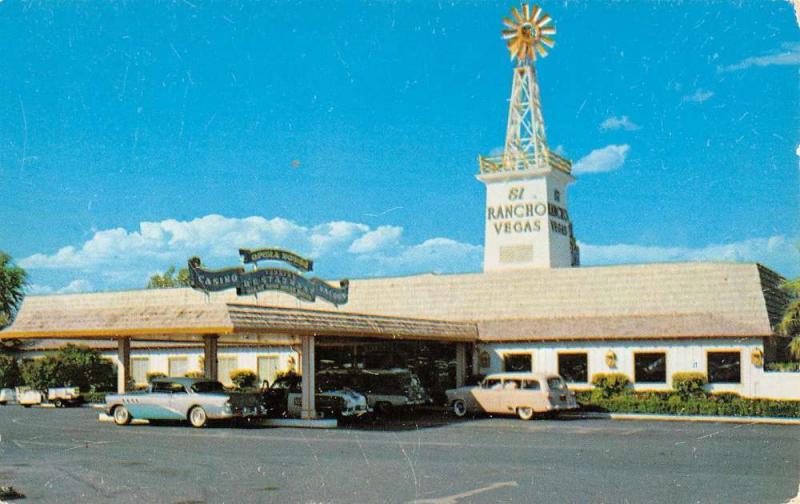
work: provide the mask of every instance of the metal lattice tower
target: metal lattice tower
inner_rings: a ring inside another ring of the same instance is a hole
[[[501,157],[479,157],[481,173],[492,172],[555,168],[570,173],[572,163],[548,150],[535,67],[537,54],[541,57],[547,56],[547,49],[555,46],[552,37],[556,32],[550,16],[546,14],[537,6],[532,7],[523,3],[520,9],[512,8],[510,18],[504,18],[503,22],[506,28],[502,32],[513,60],[518,60],[514,70],[504,151]]]
[[[528,60],[517,66],[514,70],[512,89],[509,107],[507,128],[502,163],[505,170],[514,170],[527,169],[532,167],[543,168],[547,165],[547,155],[548,151],[535,68],[532,61]]]

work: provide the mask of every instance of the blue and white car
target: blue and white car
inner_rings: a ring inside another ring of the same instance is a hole
[[[133,419],[187,421],[194,427],[205,427],[210,420],[231,420],[243,418],[257,418],[265,416],[267,411],[257,393],[227,392],[220,382],[203,378],[155,378],[145,391],[122,394],[110,394],[106,396],[104,409],[106,414],[110,415],[117,425],[127,425]]]

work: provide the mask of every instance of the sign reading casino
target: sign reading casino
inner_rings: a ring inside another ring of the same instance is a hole
[[[188,262],[190,277],[190,284],[193,288],[207,292],[215,292],[235,288],[238,295],[253,295],[265,291],[277,291],[284,292],[305,301],[314,302],[318,296],[337,306],[348,303],[349,289],[349,281],[345,279],[339,282],[339,287],[330,285],[317,277],[307,278],[301,274],[291,270],[273,267],[261,269],[257,267],[257,261],[281,261],[303,271],[312,271],[313,262],[298,255],[281,249],[268,248],[259,250],[239,249],[244,262],[256,264],[256,269],[248,272],[244,267],[234,267],[217,270],[212,270],[204,268],[199,257],[192,257]]]

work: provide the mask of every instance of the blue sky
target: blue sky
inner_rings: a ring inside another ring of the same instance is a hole
[[[512,67],[500,36],[501,22],[513,2],[201,2],[73,2],[23,3],[7,0],[0,2],[0,246],[30,271],[33,293],[143,287],[149,275],[196,254],[213,267],[237,263],[238,246],[284,246],[315,257],[319,275],[341,277],[481,270],[485,189],[475,178],[478,156],[502,146]],[[542,2],[558,28],[554,51],[537,64],[549,144],[575,161],[579,180],[570,188],[570,209],[584,264],[705,260],[760,261],[788,276],[800,275],[800,190],[797,146],[800,141],[800,29],[790,2],[586,2]]]

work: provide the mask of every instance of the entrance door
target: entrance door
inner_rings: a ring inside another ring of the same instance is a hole
[[[272,384],[275,380],[279,367],[279,356],[274,355],[272,356],[259,356],[257,359],[257,369],[259,384],[262,384],[265,380]]]

